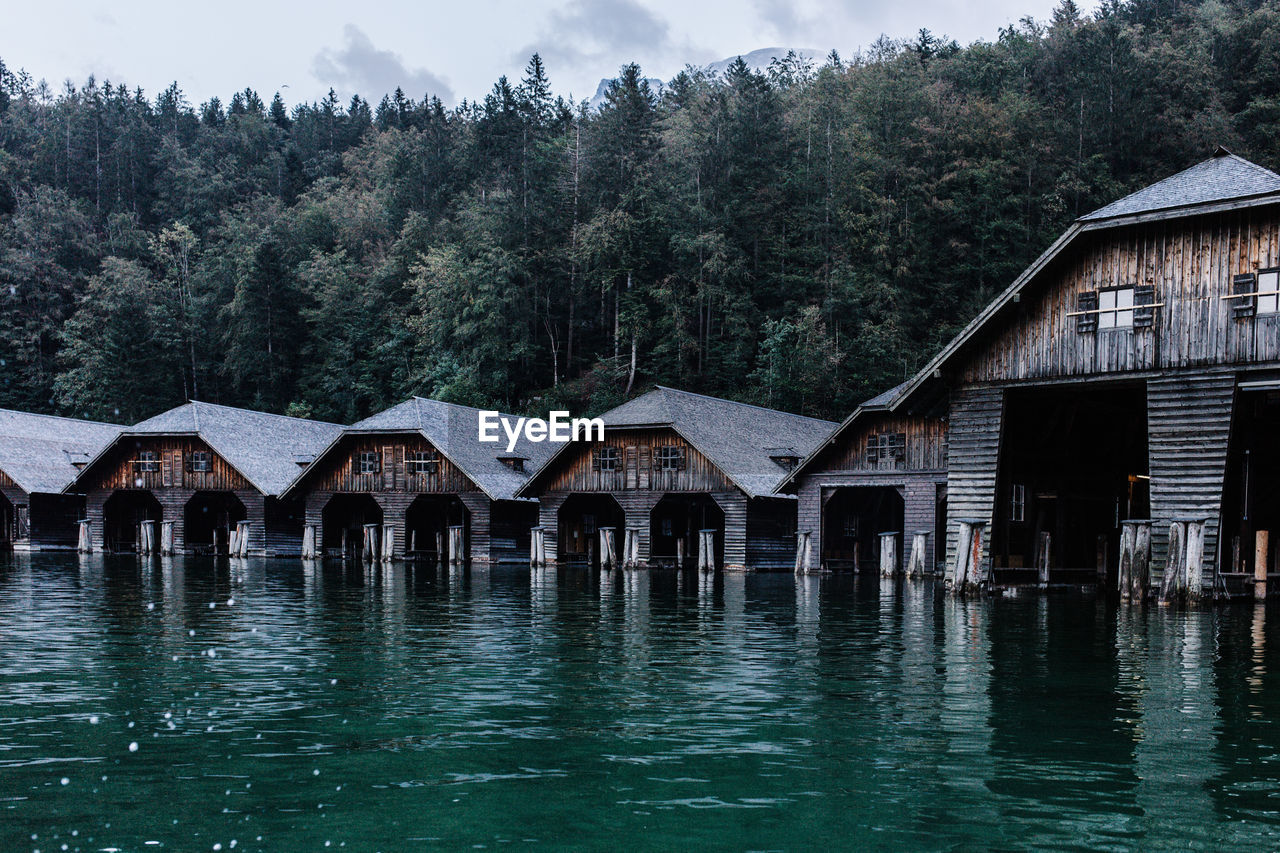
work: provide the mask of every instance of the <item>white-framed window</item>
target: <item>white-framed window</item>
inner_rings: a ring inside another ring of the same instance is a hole
[[[1098,329],[1132,328],[1134,324],[1134,287],[1129,287],[1101,289],[1098,294]]]
[[[684,451],[682,447],[671,445],[659,446],[656,450],[656,460],[658,470],[665,471],[679,470],[684,467]]]
[[[1256,305],[1256,314],[1273,314],[1280,313],[1280,270],[1272,269],[1273,270],[1260,271],[1257,276],[1256,288],[1258,293]]]
[[[619,467],[619,455],[618,448],[614,447],[603,447],[596,450],[594,456],[594,468],[601,471],[617,471]]]
[[[140,451],[136,463],[136,470],[140,473],[152,473],[159,472],[161,468],[159,457],[154,451]]]
[[[358,470],[360,474],[375,474],[381,472],[381,455],[376,451],[360,452],[358,459]]]
[[[1012,484],[1010,499],[1010,507],[1009,520],[1016,523],[1025,522],[1025,484]]]
[[[411,475],[429,475],[437,473],[439,464],[438,456],[435,451],[416,451],[411,453],[406,461],[407,473]]]
[[[193,451],[190,456],[190,470],[194,473],[207,473],[212,471],[212,454],[208,451]]]

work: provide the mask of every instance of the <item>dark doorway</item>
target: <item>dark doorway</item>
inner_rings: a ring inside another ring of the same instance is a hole
[[[227,554],[231,534],[237,522],[245,519],[247,515],[244,505],[232,492],[196,492],[184,507],[184,547],[188,552],[206,554]]]
[[[822,564],[832,570],[878,571],[880,555],[880,533],[897,532],[897,554],[901,561],[904,520],[904,500],[897,487],[889,486],[837,487],[825,495],[822,513]]]
[[[1242,391],[1236,397],[1233,417],[1232,434],[1222,510],[1222,530],[1219,567],[1223,572],[1253,574],[1258,531],[1268,531],[1268,546],[1266,556],[1269,572],[1275,573],[1280,533],[1280,444],[1275,440],[1280,434],[1280,390]]]
[[[655,506],[650,515],[650,565],[673,566],[679,568],[691,568],[697,565],[700,530],[716,529],[715,566],[723,568],[725,521],[724,512],[709,494],[666,494]],[[684,563],[676,566],[680,543],[683,543]]]
[[[600,527],[614,527],[616,531],[616,548],[620,559],[625,535],[625,515],[617,501],[608,493],[587,493],[570,495],[560,508],[558,515],[558,548],[560,560],[568,563],[587,564],[598,568],[600,564],[598,531]]]
[[[16,516],[12,502],[2,494],[0,494],[0,549],[10,549],[16,537]]]
[[[1040,389],[1007,393],[991,539],[994,583],[1036,583],[1040,578],[1038,566],[1047,555],[1050,582],[1078,583],[1098,581],[1100,567],[1113,586],[1121,519],[1146,519],[1150,514],[1145,383],[1112,386]]]
[[[456,495],[420,495],[408,507],[405,518],[405,544],[406,556],[437,563],[442,557],[441,550],[448,550],[448,527],[464,525],[464,551],[469,554],[470,530],[470,512]]]
[[[144,521],[155,521],[157,525],[156,535],[160,533],[158,526],[163,519],[161,504],[149,490],[118,490],[104,503],[103,518],[104,548],[112,552],[136,551],[140,524]]]
[[[369,494],[338,494],[333,496],[325,506],[322,513],[322,534],[324,553],[328,555],[357,560],[361,558],[364,538],[364,524],[383,524],[383,513],[375,499]]]

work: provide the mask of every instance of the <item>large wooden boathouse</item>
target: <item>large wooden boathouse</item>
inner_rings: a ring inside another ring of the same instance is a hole
[[[600,528],[612,530],[615,542],[608,556],[637,567],[669,565],[693,566],[704,549],[717,567],[733,570],[792,567],[795,551],[795,498],[773,493],[779,482],[835,428],[834,423],[660,386],[602,415],[605,431],[604,440],[565,443],[517,494],[540,499],[540,527],[548,535],[547,561],[601,565]]]
[[[1219,149],[1210,159],[1078,219],[1066,232],[898,393],[886,414],[929,412],[937,399],[948,399],[947,556],[954,583],[1104,580],[1114,587],[1123,538],[1150,536],[1150,561],[1165,587],[1183,583],[1194,596],[1275,566],[1275,535],[1280,529],[1280,431],[1280,175]]]
[[[67,490],[84,494],[92,549],[115,552],[137,550],[182,553],[226,553],[234,543],[237,553],[271,556],[299,555],[302,547],[303,507],[301,500],[283,496],[307,465],[342,432],[339,425],[191,401],[126,429],[91,459]]]
[[[78,523],[83,514],[84,500],[83,495],[63,493],[85,464],[115,438],[122,428],[114,425],[0,409],[0,549],[25,550],[70,549],[77,547]]]
[[[465,560],[477,564],[527,559],[531,528],[537,524],[537,502],[514,494],[550,456],[554,446],[544,442],[530,442],[522,433],[512,452],[506,452],[506,437],[499,444],[479,441],[479,409],[416,397],[348,427],[314,460],[288,493],[305,502],[307,523],[317,556],[378,557],[382,559],[414,558],[433,561],[448,558],[451,528]],[[375,531],[376,544],[370,547],[368,530]]]

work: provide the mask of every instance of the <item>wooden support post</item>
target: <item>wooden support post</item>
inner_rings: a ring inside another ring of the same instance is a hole
[[[416,534],[416,530],[410,530],[409,532],[407,544],[406,558],[416,553],[417,549]]]
[[[174,540],[175,522],[171,521],[161,521],[160,546],[160,552],[162,556],[172,556],[174,553]]]
[[[1100,584],[1105,584],[1109,563],[1109,542],[1107,536],[1101,534],[1097,536],[1096,563],[1096,573]]]
[[[879,536],[880,544],[880,576],[890,578],[897,576],[899,568],[897,553],[897,532],[881,532]]]
[[[1168,557],[1161,582],[1160,601],[1166,603],[1176,600],[1185,590],[1186,581],[1185,572],[1187,530],[1185,522],[1175,521],[1170,524],[1168,544]]]
[[[449,553],[448,558],[450,566],[462,566],[465,561],[465,526],[449,526]]]
[[[539,544],[538,557],[540,565],[544,568],[549,567],[552,561],[549,555],[548,544],[548,528],[539,528]],[[552,534],[556,530],[552,527]]]
[[[686,557],[686,539],[682,536],[676,539],[676,569],[683,569]]]
[[[1269,530],[1258,530],[1255,534],[1254,575],[1254,596],[1260,600],[1265,600],[1267,593],[1267,582],[1269,554]]]
[[[611,570],[617,567],[617,557],[614,538],[615,528],[611,527],[599,527],[598,532],[600,553],[600,566],[602,570]]]
[[[435,535],[437,563],[442,567],[446,565],[447,559],[444,542],[444,533],[437,531]]]
[[[247,520],[241,520],[236,523],[236,548],[233,555],[239,557],[244,558],[249,556],[251,533],[251,522]]]
[[[382,528],[382,548],[381,553],[382,562],[389,563],[395,559],[395,536],[396,526],[393,524],[384,524]]]
[[[156,533],[155,528],[156,522],[152,520],[146,520],[140,523],[139,553],[143,555],[150,555],[155,553],[156,545]]]
[[[363,527],[363,535],[361,557],[362,562],[370,563],[375,561],[378,557],[378,542],[379,524],[365,524]]]
[[[913,534],[912,545],[908,562],[907,577],[913,579],[926,577],[925,560],[929,531],[920,531]]]
[[[1050,578],[1050,556],[1052,548],[1052,540],[1051,533],[1047,531],[1041,531],[1037,538],[1035,560],[1039,581],[1042,585],[1048,585]]]
[[[1149,572],[1151,557],[1151,520],[1123,520],[1121,524],[1121,534],[1117,584],[1122,600],[1133,601],[1141,601],[1145,599],[1149,582]]]
[[[89,520],[85,519],[81,519],[78,523],[78,541],[77,550],[79,553],[86,554],[92,553],[92,540]]]
[[[977,589],[979,585],[983,550],[983,537],[986,521],[971,520],[958,522],[959,528],[956,557],[947,580],[948,587],[953,593],[962,594]]]
[[[535,569],[542,568],[540,561],[540,538],[542,531],[542,527],[535,527],[531,529],[530,544],[530,552],[529,565],[531,569]]]
[[[340,544],[341,554],[341,559],[345,562],[349,556],[349,531],[345,526],[341,532],[341,540]]]
[[[1186,547],[1187,555],[1185,560],[1187,596],[1190,601],[1198,600],[1204,595],[1203,584],[1203,572],[1205,520],[1187,520],[1186,527]]]
[[[715,547],[715,529],[705,529],[699,531],[699,551],[698,562],[700,571],[713,574],[716,570]]]
[[[794,571],[796,575],[805,574],[811,573],[811,531],[797,531],[797,546]]]
[[[623,556],[623,569],[640,569],[639,554],[639,542],[643,529],[638,527],[627,527],[625,533]]]
[[[316,558],[317,554],[317,531],[315,525],[304,525],[301,555],[302,560],[311,560]]]

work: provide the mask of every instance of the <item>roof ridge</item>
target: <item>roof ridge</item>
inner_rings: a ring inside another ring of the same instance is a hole
[[[738,401],[661,385],[655,385],[655,389],[673,392],[679,394],[701,398],[755,409],[774,414],[784,415],[788,417],[810,420],[819,423],[833,423],[824,419],[794,413],[765,406]]]
[[[69,416],[32,412],[16,409],[0,408],[0,415],[7,414],[13,414],[22,416],[71,422],[72,423],[105,426],[118,428],[122,428],[123,425],[100,421],[91,420]]]

